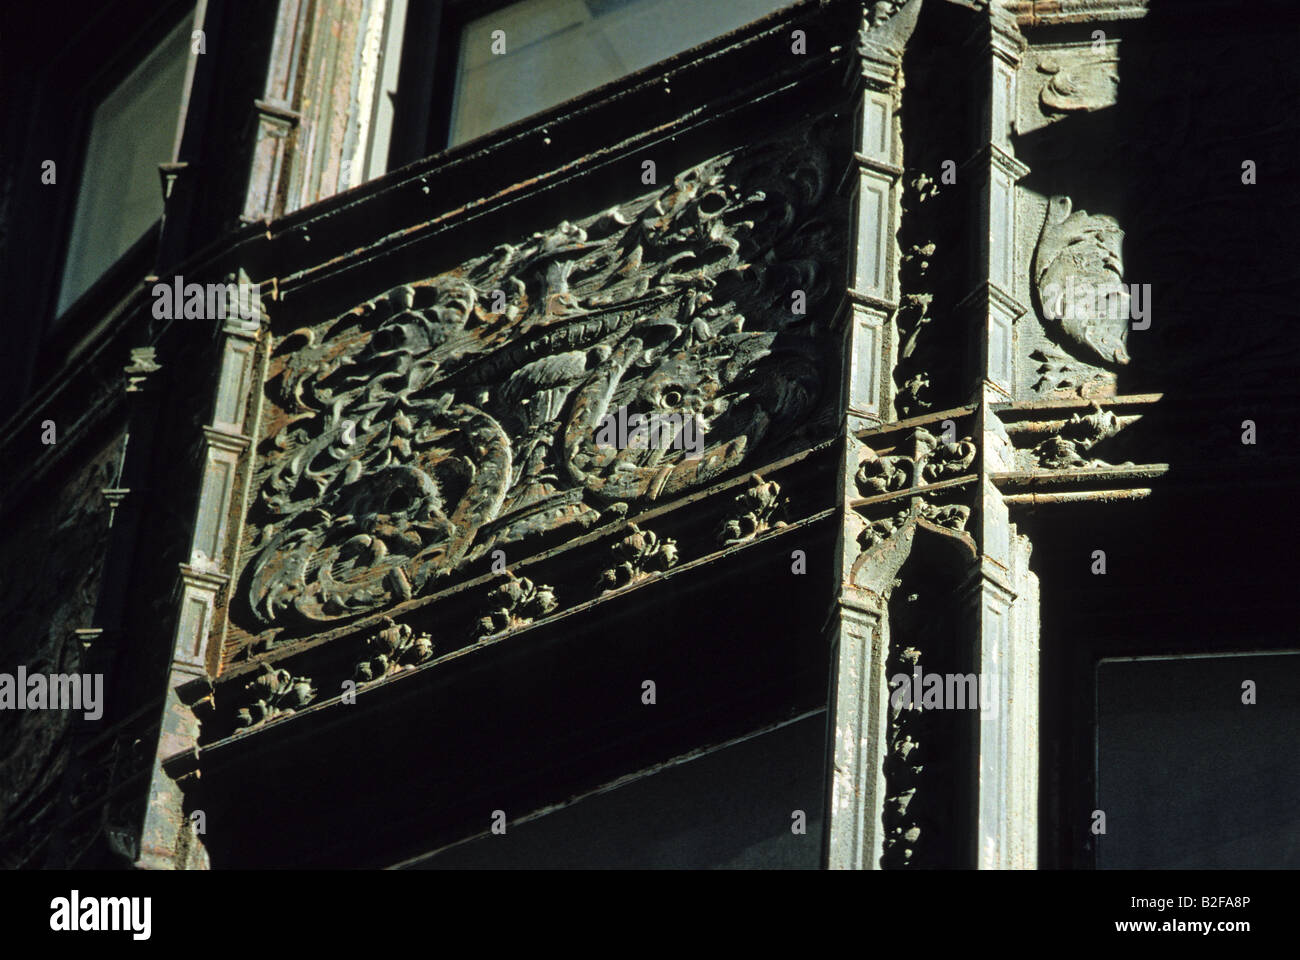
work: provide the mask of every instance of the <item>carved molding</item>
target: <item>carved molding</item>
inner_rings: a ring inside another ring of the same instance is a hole
[[[943,549],[960,564],[972,561],[977,555],[976,544],[966,529],[972,512],[977,446],[969,436],[949,443],[921,426],[909,431],[904,442],[894,449],[911,451],[882,456],[864,443],[853,483],[865,499],[852,508],[858,553],[850,568],[848,581],[880,602],[887,600],[897,583],[895,576],[912,551],[917,535],[947,541]]]
[[[1149,0],[1049,0],[1008,0],[1005,5],[1007,12],[1015,17],[1022,26],[1058,25],[1101,22],[1114,20],[1137,19],[1146,16]]]

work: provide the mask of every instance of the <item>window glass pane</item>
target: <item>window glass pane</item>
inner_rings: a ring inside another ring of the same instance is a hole
[[[56,313],[61,313],[146,232],[163,211],[158,165],[172,160],[191,36],[192,16],[188,17],[98,105],[93,115],[72,230]]]
[[[1097,808],[1105,814],[1106,833],[1097,837],[1097,865],[1104,868],[1300,868],[1300,750],[1295,746],[1300,725],[1300,653],[1103,661],[1098,668]]]
[[[460,143],[540,111],[727,32],[790,4],[791,0],[731,0],[705,3],[698,0],[526,0],[469,23],[462,34],[456,93],[453,105],[450,144]],[[504,32],[505,53],[493,53],[494,31]]]

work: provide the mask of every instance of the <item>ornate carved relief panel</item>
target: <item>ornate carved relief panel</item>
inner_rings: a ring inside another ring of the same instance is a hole
[[[1054,42],[1050,30],[1035,36],[1020,68],[1015,150],[1033,171],[1021,182],[1017,244],[1023,295],[1032,297],[1033,311],[1017,323],[1018,399],[1035,400],[1138,395],[1209,377],[1230,362],[1260,389],[1296,356],[1295,340],[1287,333],[1294,310],[1284,292],[1296,281],[1295,258],[1280,253],[1294,248],[1294,202],[1271,202],[1267,193],[1281,182],[1300,131],[1282,92],[1295,72],[1290,37],[1227,33],[1204,45],[1204,57],[1189,57],[1173,33],[1180,15],[1172,9],[1152,12],[1141,25],[1110,23],[1093,42]],[[1160,78],[1157,82],[1125,83],[1125,75]],[[1266,131],[1258,126],[1264,114],[1276,118]]]
[[[253,637],[294,636],[445,587],[457,572],[504,549],[512,559],[571,538],[599,521],[679,495],[829,434],[831,360],[827,348],[832,289],[841,284],[841,205],[836,203],[828,142],[836,124],[824,119],[677,173],[670,184],[597,214],[501,246],[439,274],[407,283],[312,326],[289,330],[291,306],[272,321],[279,326],[270,361],[249,514],[232,605],[229,656]],[[635,414],[652,435],[637,441]]]
[[[1023,265],[1017,280],[1020,296],[1033,307],[1017,324],[1017,396],[1023,400],[1112,397],[1118,389],[1118,371],[1130,362],[1128,343],[1131,304],[1125,267],[1122,199],[1114,193],[1115,117],[1120,81],[1120,43],[1104,33],[1094,42],[1067,42],[1028,47],[1019,70],[1016,133],[1017,151],[1043,171],[1021,183],[1017,249]]]

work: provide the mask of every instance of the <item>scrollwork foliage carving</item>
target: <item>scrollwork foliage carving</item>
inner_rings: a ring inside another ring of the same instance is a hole
[[[611,551],[616,563],[601,573],[597,588],[603,593],[617,590],[655,574],[664,572],[678,563],[677,545],[675,539],[661,538],[652,531],[643,530],[631,523],[628,533],[614,544]]]
[[[364,655],[357,665],[354,677],[357,682],[368,682],[386,677],[418,665],[432,658],[434,653],[434,645],[431,637],[428,633],[415,634],[409,625],[396,623],[389,617],[382,617],[380,628],[366,637]]]
[[[890,700],[888,739],[889,748],[884,764],[890,791],[886,799],[883,819],[885,830],[882,866],[890,869],[910,866],[923,830],[914,810],[909,811],[925,769],[922,741],[919,737],[921,724],[917,704],[907,702],[899,690],[892,690]],[[895,643],[892,647],[891,666],[909,675],[919,667],[921,652],[914,647]]]
[[[290,714],[312,702],[316,696],[316,691],[309,679],[304,677],[294,677],[287,669],[276,669],[263,662],[261,672],[251,681],[244,685],[243,693],[245,704],[237,711],[239,725],[245,727],[256,726],[282,715]]]
[[[867,551],[889,539],[909,518],[911,514],[910,509],[904,509],[891,516],[869,521],[862,531],[858,534],[858,543],[861,550]]]
[[[297,330],[277,342],[268,390],[276,411],[263,446],[240,590],[254,628],[321,623],[356,616],[433,590],[436,583],[495,548],[575,524],[589,526],[630,504],[672,497],[741,467],[760,448],[775,450],[812,419],[825,393],[827,312],[840,258],[826,142],[831,126],[812,122],[788,137],[703,162],[657,193],[498,248],[445,273],[395,288],[344,313],[332,322]],[[602,418],[622,407],[633,413],[681,416],[703,436],[703,451],[601,447],[593,438]],[[790,314],[790,293],[798,288],[807,295],[807,315]]]
[[[1086,362],[1122,365],[1129,363],[1126,341],[1130,314],[1129,298],[1122,280],[1123,268],[1121,250],[1124,235],[1115,218],[1074,209],[1070,196],[1051,197],[1034,257],[1034,275],[1037,293],[1048,331],[1071,352],[1078,352]]]
[[[1120,417],[1093,401],[1090,413],[1083,415],[1076,413],[1069,420],[1061,422],[1051,435],[1028,450],[1018,452],[1018,460],[1030,469],[1041,468],[1055,470],[1111,466],[1104,460],[1085,456],[1094,448],[1113,438],[1140,417],[1134,416]]]
[[[900,250],[900,304],[896,315],[897,361],[891,375],[895,385],[893,405],[899,419],[916,417],[946,405],[956,406],[962,397],[964,342],[951,318],[957,315],[960,300],[966,295],[957,278],[961,251],[948,239],[960,234],[964,220],[963,194],[958,185],[955,163],[947,159],[961,154],[962,119],[956,101],[926,98],[910,85],[903,90],[903,116],[925,115],[926,123],[906,125],[903,148],[906,172],[902,181],[903,216],[898,235]],[[961,83],[955,71],[946,82]]]
[[[511,574],[506,581],[495,588],[490,598],[490,609],[479,621],[476,628],[476,638],[482,639],[523,626],[557,609],[558,603],[551,586],[543,584],[537,584],[528,578],[518,577]]]
[[[749,542],[769,530],[784,527],[785,523],[777,518],[785,510],[785,499],[782,495],[780,485],[774,481],[764,481],[762,477],[756,474],[751,477],[751,484],[734,500],[734,515],[723,522],[717,536],[718,542],[725,546]]]
[[[969,436],[950,442],[919,426],[912,430],[905,441],[893,449],[905,451],[882,456],[868,446],[863,445],[854,479],[857,490],[867,501],[858,506],[865,524],[856,537],[864,561],[909,525],[920,521],[959,535],[969,544],[966,529],[972,512],[967,493],[979,449]]]
[[[912,435],[914,454],[903,454],[880,456],[869,448],[865,448],[854,480],[861,496],[870,497],[956,477],[970,472],[977,452],[976,446],[969,437],[950,443],[922,428],[917,428]]]
[[[1089,112],[1113,105],[1116,100],[1119,82],[1118,57],[1110,55],[1076,54],[1044,57],[1037,69],[1047,77],[1041,82],[1039,101],[1042,111],[1048,116],[1078,112]]]
[[[967,655],[950,642],[958,622],[951,612],[936,610],[937,604],[955,585],[940,586],[906,565],[900,572],[890,596],[890,638],[886,672],[888,677],[887,751],[883,761],[885,800],[881,814],[884,831],[881,865],[884,869],[953,868],[964,862],[955,839],[954,823],[960,815],[960,796],[948,787],[963,775],[963,750],[974,728],[973,701],[935,699],[935,681],[941,677],[945,695],[955,677],[973,681],[978,689],[972,696],[984,696]]]

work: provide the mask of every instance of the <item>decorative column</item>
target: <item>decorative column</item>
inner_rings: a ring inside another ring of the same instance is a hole
[[[853,227],[849,285],[837,322],[844,335],[844,457],[838,490],[844,509],[836,576],[837,595],[826,626],[833,667],[828,710],[828,808],[826,817],[824,863],[832,869],[860,869],[878,866],[883,850],[884,757],[887,696],[884,658],[888,642],[886,604],[892,574],[883,563],[882,574],[865,586],[851,583],[861,521],[849,507],[859,454],[854,432],[885,420],[892,403],[893,321],[899,298],[897,231],[901,211],[902,145],[899,126],[903,49],[916,24],[922,0],[910,0],[897,11],[865,14],[859,40],[860,68],[851,77],[855,130],[854,155],[844,180],[852,195]],[[900,565],[907,552],[901,548],[889,555]]]
[[[978,516],[974,532],[980,548],[978,565],[964,591],[965,614],[977,638],[975,666],[994,701],[979,712],[978,757],[976,767],[976,866],[981,869],[1006,868],[1032,869],[1037,866],[1038,722],[1038,586],[1036,577],[1029,569],[1030,543],[1010,522],[1004,497],[994,486],[992,476],[1010,470],[1014,452],[1003,425],[985,401],[976,413],[980,442]]]
[[[995,2],[971,41],[978,72],[982,73],[983,109],[973,154],[958,174],[974,180],[976,204],[972,241],[977,251],[972,289],[959,306],[966,328],[976,331],[975,376],[979,479],[975,534],[980,550],[978,566],[966,588],[964,603],[977,639],[975,667],[996,699],[979,713],[974,864],[979,868],[1036,867],[1038,757],[1037,752],[1037,580],[1028,568],[1029,542],[1011,526],[1003,497],[993,484],[991,476],[1013,469],[1014,449],[992,405],[1011,401],[1014,392],[1013,325],[1029,308],[1016,299],[1016,182],[1030,171],[1014,155],[1010,136],[1017,103],[1016,78],[1025,43],[1012,17]]]
[[[849,173],[855,212],[851,275],[841,322],[845,331],[845,441],[840,488],[843,506],[835,601],[826,625],[835,669],[829,696],[827,867],[857,869],[933,866],[1028,867],[1036,865],[1037,797],[1037,584],[1029,568],[1029,543],[1016,533],[992,476],[1013,469],[1014,449],[993,407],[1013,398],[1013,324],[1027,309],[1016,300],[1015,184],[1028,170],[1013,155],[1010,139],[1021,39],[1014,23],[998,7],[970,14],[977,21],[975,59],[986,79],[973,91],[983,106],[977,141],[958,172],[973,199],[968,294],[932,320],[955,343],[972,343],[962,383],[953,382],[949,408],[893,422],[901,256],[896,242],[902,215],[903,157],[900,121],[903,47],[917,26],[921,1],[895,7],[877,3],[864,23],[854,98],[856,133],[854,165]],[[891,676],[914,672],[977,680],[979,703],[930,705],[891,702]],[[918,182],[939,180],[940,170],[919,170]]]
[[[200,725],[189,705],[180,696],[180,687],[209,675],[209,643],[216,613],[230,580],[226,547],[240,459],[252,443],[247,433],[248,409],[262,324],[261,319],[239,320],[233,304],[222,330],[223,346],[212,423],[202,428],[206,444],[204,468],[188,563],[180,564],[179,601],[166,697],[156,750],[137,867],[144,869],[171,869],[207,865],[206,857],[186,818],[179,785],[162,769],[163,759],[197,745]],[[237,280],[242,284],[249,284],[242,270]]]

